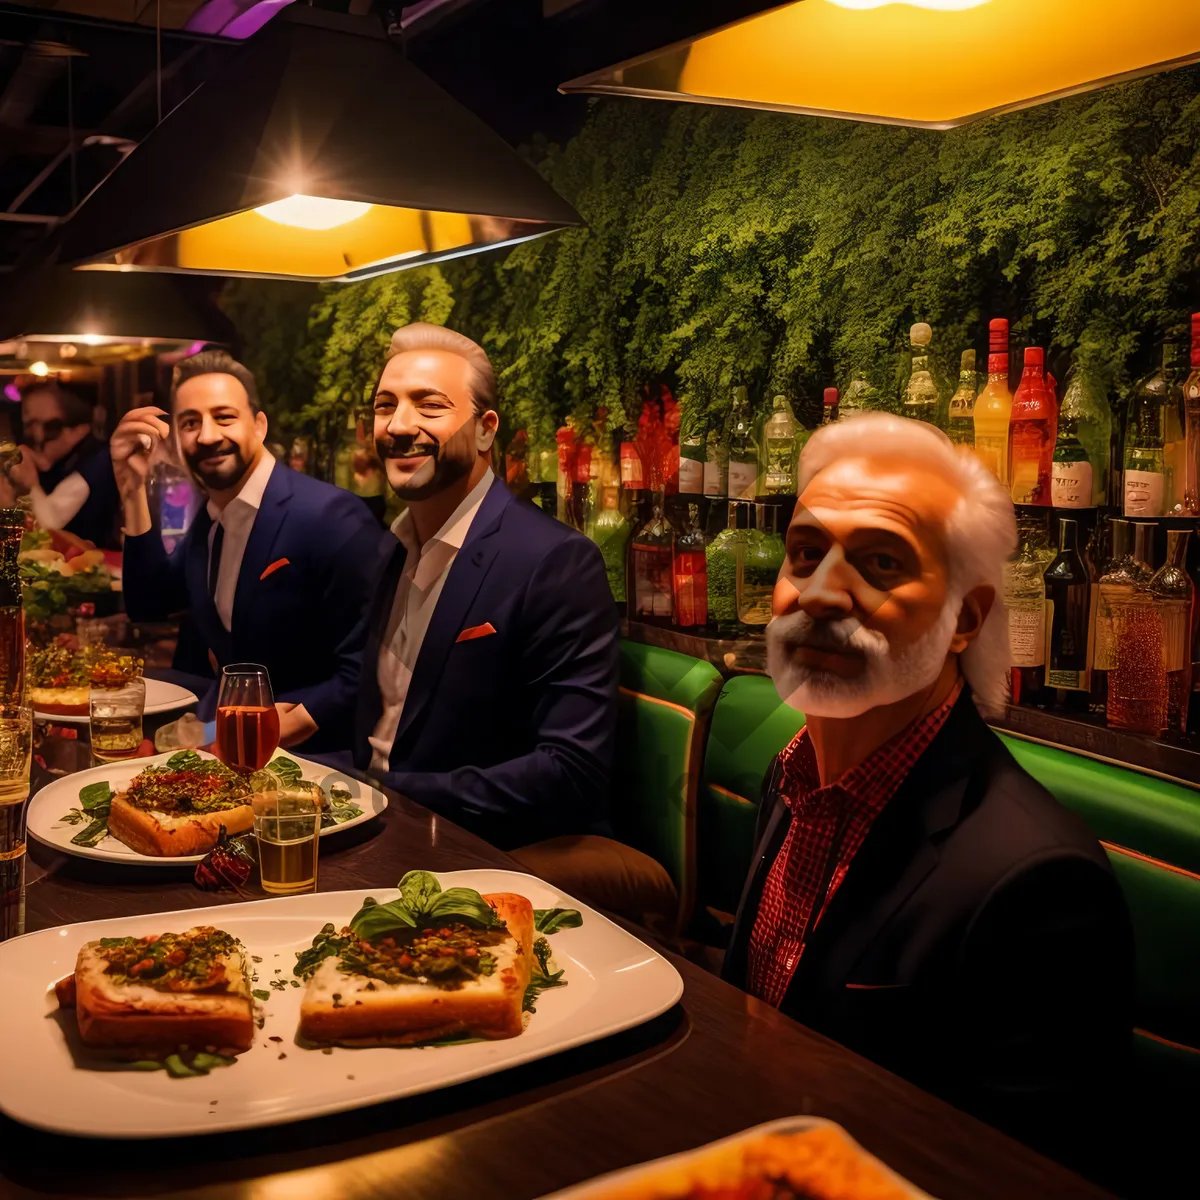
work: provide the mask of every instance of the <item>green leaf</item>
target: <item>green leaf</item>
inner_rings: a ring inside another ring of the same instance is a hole
[[[429,922],[435,923],[453,919],[477,925],[485,929],[502,927],[503,923],[478,891],[456,886],[441,893],[435,898],[426,915]]]
[[[180,1054],[173,1054],[166,1057],[164,1064],[168,1074],[173,1078],[182,1078],[200,1076],[207,1072],[193,1069],[186,1064]]]
[[[423,913],[428,910],[434,899],[442,890],[436,875],[426,871],[409,871],[401,880],[399,884],[400,900],[415,912]]]
[[[88,812],[102,805],[110,805],[113,793],[107,781],[101,781],[86,786],[79,791],[79,798],[84,810]]]
[[[563,977],[565,970],[551,971],[550,966],[552,951],[548,941],[544,936],[535,939],[532,949],[536,964],[531,974],[531,979],[523,998],[523,1011],[536,1012],[535,1003],[543,991],[557,987],[566,986],[566,981]]]
[[[369,941],[417,927],[417,920],[409,907],[399,900],[386,904],[373,904],[363,907],[351,921],[350,927],[354,934],[361,939]]]
[[[581,927],[583,921],[582,914],[577,910],[558,907],[550,909],[534,910],[534,925],[537,932],[549,935],[565,929]]]
[[[163,1062],[154,1060],[139,1060],[127,1064],[127,1069],[138,1071],[156,1071],[164,1069],[165,1065]]]
[[[174,770],[179,770],[191,767],[204,760],[195,750],[185,749],[174,753],[167,761],[166,766]]]
[[[215,1054],[202,1051],[195,1054],[191,1064],[195,1070],[206,1073],[211,1070],[234,1065],[236,1057]]]
[[[302,773],[300,766],[293,760],[285,756],[281,755],[268,762],[266,769],[275,774],[284,785],[293,785],[301,781]]]
[[[83,847],[92,848],[98,845],[108,834],[108,814],[106,810],[103,815],[93,820],[84,830],[72,837],[71,843]]]
[[[347,939],[340,935],[332,923],[326,923],[314,938],[311,947],[307,950],[297,953],[297,963],[292,974],[306,979],[314,973],[324,959],[341,953],[347,943]]]
[[[256,999],[263,1001],[269,1000],[270,994],[268,990],[262,989],[254,989],[251,994]]]
[[[90,819],[81,809],[71,809],[68,813],[63,815],[59,820],[63,823],[73,824],[72,825],[81,823]]]

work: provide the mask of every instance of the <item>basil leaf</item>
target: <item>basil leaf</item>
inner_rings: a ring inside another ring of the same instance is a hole
[[[409,871],[399,882],[400,900],[417,914],[428,912],[435,898],[442,890],[436,875],[426,871]]]
[[[300,781],[302,774],[300,766],[293,760],[281,754],[267,763],[266,769],[275,774],[284,785],[292,785]]]
[[[437,896],[427,913],[427,918],[435,923],[451,918],[476,924],[485,929],[499,927],[503,924],[490,906],[477,891],[457,886],[441,893]]]
[[[107,810],[103,816],[93,820],[83,831],[75,835],[71,840],[72,844],[90,848],[94,847],[108,835],[108,815]]]
[[[581,927],[583,920],[581,913],[577,910],[557,907],[552,909],[534,910],[534,923],[536,931],[547,935],[556,933],[564,929]]]
[[[79,791],[79,798],[84,810],[89,812],[102,804],[106,805],[111,803],[112,793],[108,782],[104,781],[87,785]]]
[[[351,920],[350,927],[353,933],[362,940],[371,941],[398,931],[410,930],[417,927],[417,920],[409,908],[400,901],[396,901],[389,904],[373,904],[365,907]]]
[[[80,809],[71,809],[69,812],[60,818],[60,822],[75,825],[83,822],[89,819]]]
[[[193,766],[202,761],[201,757],[195,750],[186,749],[174,753],[167,761],[166,766],[173,770],[178,770]]]

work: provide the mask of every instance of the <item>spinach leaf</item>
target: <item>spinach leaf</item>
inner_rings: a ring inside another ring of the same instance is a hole
[[[549,935],[565,929],[581,927],[583,921],[582,914],[577,910],[558,907],[550,909],[534,910],[534,925],[537,932]]]
[[[187,749],[174,753],[167,761],[166,766],[174,771],[194,766],[203,760],[195,750]]]
[[[300,766],[293,760],[281,754],[267,763],[266,769],[275,774],[282,784],[291,785],[298,783],[301,779],[302,774]]]
[[[417,913],[423,913],[428,911],[434,899],[441,891],[441,886],[436,876],[430,872],[422,871],[409,871],[399,882],[400,901]]]
[[[338,934],[333,923],[326,923],[314,938],[311,947],[307,950],[297,953],[297,962],[293,974],[306,979],[313,974],[324,959],[341,953],[349,940]]]
[[[80,790],[79,797],[83,810],[88,813],[102,805],[110,805],[113,794],[107,781],[103,781],[88,785]]]
[[[108,813],[106,809],[101,817],[94,818],[86,828],[71,839],[72,844],[90,848],[98,845],[108,834]]]
[[[491,907],[476,890],[457,887],[438,894],[424,915],[434,922],[454,919],[477,925],[484,929],[497,928],[503,924]]]

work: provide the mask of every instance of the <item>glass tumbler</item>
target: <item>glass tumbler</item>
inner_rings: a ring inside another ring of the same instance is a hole
[[[143,739],[143,719],[146,693],[145,678],[136,677],[115,686],[91,686],[89,698],[90,737],[93,756],[100,763],[122,761],[136,756]]]
[[[33,718],[30,706],[0,704],[0,941],[24,932],[24,900],[26,833],[26,813],[29,795]]]
[[[316,785],[301,781],[284,783],[268,771],[258,771],[252,776],[254,824],[257,843],[261,885],[266,892],[275,895],[298,895],[316,890],[320,827],[322,812],[322,793]]]

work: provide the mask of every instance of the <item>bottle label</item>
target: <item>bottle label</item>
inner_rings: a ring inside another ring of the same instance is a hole
[[[704,487],[704,479],[706,463],[686,457],[680,454],[679,462],[678,489],[680,493],[691,494],[701,494]]]
[[[1085,460],[1077,462],[1057,462],[1053,463],[1052,488],[1052,505],[1057,508],[1072,508],[1079,509],[1092,507],[1093,485],[1093,473],[1091,464]]]
[[[1118,610],[1132,598],[1135,589],[1130,585],[1119,585],[1107,584],[1098,588],[1098,598],[1094,656],[1094,666],[1096,670],[1111,671],[1116,668],[1117,637],[1116,632]]]
[[[586,483],[590,481],[593,452],[593,448],[586,444],[579,447],[575,461],[574,482],[579,483]]]
[[[1124,512],[1126,516],[1161,516],[1164,493],[1164,475],[1158,472],[1127,470],[1124,473]]]
[[[755,500],[758,472],[758,464],[753,462],[739,462],[731,460],[728,465],[728,494],[730,499],[737,500]]]
[[[672,614],[671,558],[669,549],[635,544],[633,560],[635,587],[635,612],[636,616],[670,618]]]
[[[706,460],[703,466],[703,494],[707,496],[721,496],[721,477],[720,462],[711,460]]]
[[[1009,608],[1008,620],[1011,655],[1011,666],[1016,667],[1039,667],[1045,664],[1045,620],[1042,610],[1018,610]]]
[[[674,580],[675,623],[682,627],[697,627],[707,624],[707,561],[704,552],[688,551],[675,555],[673,576]]]
[[[642,460],[635,446],[631,443],[623,443],[621,447],[620,460],[622,485],[627,489],[640,489],[644,487],[644,480]]]
[[[1044,428],[1040,423],[1024,422],[1019,425],[1014,424],[1010,441],[1010,460],[1011,498],[1015,504],[1042,505],[1049,503],[1043,478],[1044,454],[1050,445],[1044,436]]]
[[[1188,643],[1190,630],[1189,605],[1187,601],[1171,601],[1161,604],[1163,628],[1163,650],[1164,670],[1169,673],[1183,670],[1188,663],[1189,653]]]

